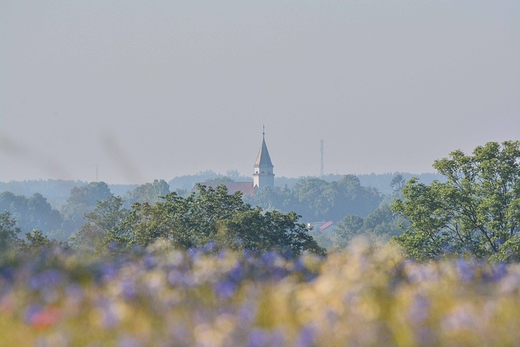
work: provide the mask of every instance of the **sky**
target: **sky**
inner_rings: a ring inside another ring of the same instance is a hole
[[[262,141],[262,126],[276,175],[292,177],[320,175],[320,138],[324,141],[324,173],[352,174],[402,172],[433,172],[432,163],[459,148],[467,153],[489,141],[520,140],[520,1],[454,1],[366,0],[352,1],[214,0],[138,1],[106,0],[72,1],[0,0],[0,181],[42,179],[102,180],[108,183],[141,183],[209,170],[223,173],[236,169],[243,175],[250,175]]]

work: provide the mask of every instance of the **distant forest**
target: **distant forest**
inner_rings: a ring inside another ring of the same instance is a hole
[[[361,233],[376,238],[386,239],[400,233],[395,214],[390,211],[390,204],[399,194],[404,182],[412,177],[416,177],[422,182],[427,184],[436,179],[442,181],[443,176],[432,174],[386,173],[388,174],[352,175],[327,175],[323,177],[302,177],[298,178],[276,177],[274,189],[266,186],[253,197],[243,197],[244,202],[254,206],[258,206],[267,211],[294,212],[302,216],[300,222],[310,223],[316,227],[311,233],[321,246],[329,249],[347,246],[350,239]],[[108,184],[101,182],[92,182],[57,180],[43,180],[0,182],[0,212],[8,211],[23,233],[39,230],[47,237],[61,241],[67,241],[82,228],[93,213],[104,213],[99,207],[102,202],[115,197],[121,197],[121,209],[130,210],[134,202],[153,204],[162,201],[160,197],[174,191],[180,197],[187,197],[197,183],[210,182],[251,181],[250,177],[240,176],[236,170],[230,170],[224,175],[210,171],[177,177],[168,182],[159,180],[141,185]],[[321,234],[318,226],[330,221],[336,226]]]
[[[207,246],[210,251],[222,249],[261,251],[272,250],[298,255],[305,251],[321,255],[350,247],[361,237],[373,245],[383,245],[390,241],[396,243],[412,258],[420,260],[436,259],[448,254],[469,255],[494,261],[520,261],[520,141],[504,141],[503,143],[491,142],[476,147],[471,155],[458,150],[450,153],[448,157],[435,161],[433,166],[439,174],[412,175],[405,173],[390,173],[382,175],[330,175],[322,177],[278,178],[277,185],[231,194],[228,190],[238,185],[232,183],[247,180],[235,171],[228,171],[225,176],[209,171],[169,181],[159,180],[139,185],[109,185],[103,182],[91,182],[48,180],[2,183],[4,191],[0,193],[0,249],[37,249],[42,245],[53,245],[91,252],[110,250],[117,251],[149,246],[158,240],[174,243],[176,249],[194,249]]]
[[[376,188],[381,194],[391,194],[393,190],[390,184],[392,180],[395,176],[400,175],[406,180],[416,176],[423,183],[428,184],[435,180],[441,181],[445,179],[444,176],[432,173],[426,173],[416,174],[400,172],[393,172],[395,173],[375,174],[376,173],[356,175],[359,178],[361,185]],[[237,182],[252,182],[252,176],[240,176],[236,170],[228,170],[225,175],[209,170],[192,175],[185,175],[176,177],[169,181],[170,188],[174,190],[178,189],[191,190],[197,182],[203,182],[207,180],[214,179],[224,176],[228,177]],[[292,188],[296,184],[298,180],[304,177],[295,178],[280,176],[275,176],[275,186]],[[328,182],[337,181],[345,175],[337,174],[329,174],[319,178]]]
[[[0,182],[0,192],[10,192],[16,195],[22,195],[29,196],[38,193],[44,196],[53,208],[60,209],[65,203],[71,192],[72,188],[87,185],[89,182],[81,181],[47,179],[49,180],[30,180],[20,181]],[[390,184],[392,180],[396,175],[401,175],[406,181],[412,177],[417,177],[421,183],[429,184],[434,180],[444,181],[444,176],[432,173],[415,174],[400,172],[395,173],[375,174],[376,173],[368,174],[356,175],[359,179],[362,186],[371,187],[375,188],[382,194],[391,194],[393,190]],[[190,175],[177,176],[168,182],[170,191],[191,191],[196,183],[227,177],[236,182],[252,182],[252,176],[247,176],[239,175],[237,170],[228,170],[226,174],[218,173],[209,170]],[[123,196],[138,187],[138,184],[107,184],[112,194],[118,196]],[[282,177],[275,176],[275,185],[282,188],[286,186],[291,190],[300,178],[304,177],[295,178],[280,176]],[[342,178],[344,175],[334,174],[329,174],[320,178],[328,182],[336,181]]]

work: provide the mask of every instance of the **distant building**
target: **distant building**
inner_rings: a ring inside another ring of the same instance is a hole
[[[267,186],[274,188],[274,174],[273,169],[274,167],[271,161],[270,157],[265,141],[265,132],[264,130],[262,145],[257,157],[254,167],[253,180],[253,185],[256,189],[260,189]]]
[[[274,188],[274,176],[273,165],[265,141],[265,130],[263,133],[263,138],[261,147],[254,165],[253,182],[203,182],[198,184],[208,187],[215,188],[222,184],[226,186],[229,194],[233,194],[239,190],[245,196],[254,196],[257,190],[268,186]],[[196,191],[196,186],[191,191]]]

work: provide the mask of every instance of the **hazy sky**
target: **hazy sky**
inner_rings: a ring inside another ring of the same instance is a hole
[[[459,148],[468,151],[489,141],[519,140],[520,130],[520,1],[442,1],[315,1],[192,1],[70,1],[0,1],[0,181],[57,178],[94,181],[98,164],[99,179],[111,183],[138,183],[195,173],[208,169],[224,173],[229,169],[238,169],[241,174],[250,175],[262,140],[262,125],[266,126],[266,139],[277,176],[319,175],[320,169],[320,138],[325,141],[325,173],[433,172],[432,162]]]

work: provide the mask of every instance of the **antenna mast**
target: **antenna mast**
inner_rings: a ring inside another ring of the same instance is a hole
[[[100,181],[98,179],[98,165],[96,165],[96,182]]]
[[[320,177],[323,177],[324,175],[324,140],[322,139],[320,139],[320,144],[321,160],[320,173]]]

